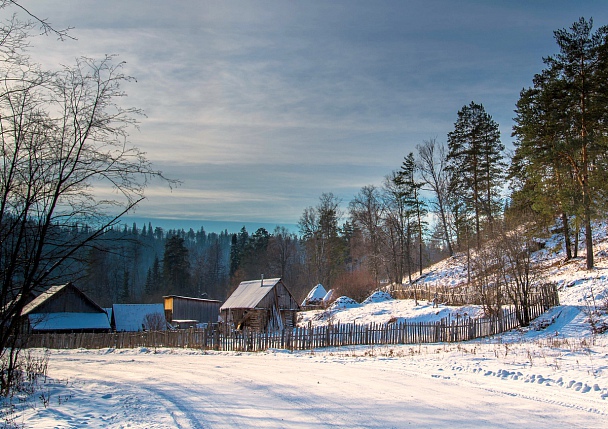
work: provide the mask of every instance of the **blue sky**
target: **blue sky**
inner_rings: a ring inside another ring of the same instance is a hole
[[[608,2],[604,1],[277,1],[50,1],[23,1],[33,13],[60,27],[71,26],[76,41],[59,42],[51,38],[36,38],[32,54],[44,64],[70,63],[80,55],[99,57],[113,53],[126,62],[125,71],[138,81],[125,87],[130,105],[143,109],[147,116],[130,137],[131,142],[145,151],[156,167],[183,184],[172,191],[162,184],[153,184],[134,215],[141,218],[182,220],[185,227],[199,228],[203,220],[244,223],[295,224],[306,207],[316,205],[322,192],[332,192],[343,200],[344,208],[363,185],[379,185],[421,141],[434,137],[444,143],[461,107],[473,101],[481,103],[500,126],[503,143],[510,147],[513,111],[521,89],[531,85],[533,75],[543,69],[542,57],[556,53],[553,30],[568,27],[581,16],[594,18],[596,28],[608,23]]]

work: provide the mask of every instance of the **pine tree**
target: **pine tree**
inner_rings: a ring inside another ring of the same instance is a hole
[[[165,244],[165,249],[163,261],[163,279],[166,285],[165,288],[167,292],[187,295],[191,293],[190,286],[190,272],[189,251],[184,245],[184,238],[175,235],[168,238]]]
[[[570,207],[580,218],[585,231],[588,270],[594,267],[591,219],[596,209],[605,208],[607,166],[608,132],[608,26],[604,26],[592,33],[593,21],[581,18],[569,28],[555,31],[554,36],[560,50],[559,54],[544,59],[547,68],[534,77],[534,88],[522,91],[518,106],[517,126],[514,133],[518,138],[519,162],[543,168],[564,178],[565,189],[571,192],[574,204]],[[532,175],[531,168],[524,184],[532,187],[540,181]],[[571,179],[575,187],[574,192],[567,179]],[[539,153],[547,156],[539,158]],[[540,180],[541,185],[547,183]]]
[[[426,204],[420,196],[420,192],[423,185],[422,181],[417,180],[416,175],[418,168],[413,153],[409,153],[405,158],[397,175],[395,181],[401,191],[401,198],[403,198],[404,204],[409,213],[409,217],[413,218],[415,224],[414,228],[416,232],[418,244],[418,263],[420,276],[422,274],[423,263],[422,262],[423,236],[426,225],[424,218],[428,212]]]
[[[244,225],[241,229],[239,234],[233,234],[231,239],[230,260],[230,274],[231,278],[235,274],[239,267],[249,241],[249,235]]]
[[[503,184],[505,164],[503,158],[504,147],[500,140],[500,134],[498,125],[486,111],[482,105],[471,102],[468,106],[464,106],[458,113],[458,118],[455,123],[454,130],[448,134],[448,161],[452,179],[451,188],[453,192],[461,198],[465,211],[473,216],[478,249],[481,245],[481,230],[482,222],[486,222],[491,230],[494,219],[500,212],[502,205],[500,198],[500,188]]]
[[[120,303],[128,303],[131,295],[130,290],[129,278],[130,276],[129,272],[126,268],[123,272],[122,280],[122,285],[121,289],[119,293],[119,299]]]

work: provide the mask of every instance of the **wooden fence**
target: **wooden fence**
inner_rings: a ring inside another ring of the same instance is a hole
[[[453,286],[445,286],[429,284],[421,285],[415,284],[392,285],[389,291],[392,296],[397,299],[414,299],[431,302],[436,298],[438,302],[447,305],[455,306],[470,305],[483,305],[483,299],[478,288],[471,285]],[[545,283],[533,287],[529,295],[530,302],[543,301],[550,307],[558,305],[556,286],[551,283]],[[509,305],[507,293],[503,293],[503,305]]]
[[[41,334],[30,335],[27,346],[54,349],[65,349],[86,348],[90,349],[113,348],[132,348],[143,347],[150,348],[167,347],[230,351],[261,351],[269,349],[305,350],[326,347],[336,347],[364,345],[413,344],[444,342],[460,342],[493,335],[513,329],[520,326],[515,309],[506,307],[499,315],[482,319],[460,318],[456,320],[445,319],[434,323],[390,323],[362,325],[357,323],[301,327],[274,332],[237,331],[226,334],[214,328],[165,331],[105,333]],[[534,319],[551,307],[551,302],[539,299],[529,307],[530,320]]]

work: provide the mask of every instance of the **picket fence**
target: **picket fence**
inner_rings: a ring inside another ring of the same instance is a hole
[[[236,331],[225,333],[215,328],[138,332],[54,334],[34,334],[29,337],[27,347],[56,349],[149,348],[169,347],[227,351],[262,351],[270,349],[303,350],[330,347],[365,345],[414,344],[445,342],[460,342],[493,335],[519,327],[519,323],[514,308],[505,309],[497,316],[482,319],[460,318],[453,320],[446,319],[433,323],[413,323],[403,322],[363,324],[333,324],[321,326],[308,326],[274,332]],[[540,301],[529,307],[530,319],[535,319],[550,307],[545,303]]]
[[[429,283],[422,285],[414,283],[415,284],[394,284],[389,287],[389,292],[395,299],[414,299],[431,302],[436,299],[439,303],[452,306],[473,305],[483,305],[483,298],[479,292],[478,288],[470,285],[452,286],[448,286]],[[551,283],[543,283],[533,287],[529,293],[529,298],[530,302],[542,301],[547,305],[552,307],[558,304],[558,297],[555,284]],[[503,293],[503,305],[509,305],[509,299],[506,293]]]

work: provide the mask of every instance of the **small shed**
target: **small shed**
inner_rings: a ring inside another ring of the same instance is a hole
[[[257,331],[273,331],[285,328],[289,329],[295,326],[297,313],[299,306],[283,282],[279,277],[272,279],[264,279],[241,282],[237,288],[220,308],[222,318],[228,325],[238,329],[248,328]]]
[[[166,320],[172,324],[176,324],[176,321],[187,322],[191,325],[206,323],[217,323],[221,305],[221,301],[217,300],[171,295],[164,297],[164,309]]]
[[[31,332],[37,333],[48,332],[110,332],[110,325],[108,317],[105,311],[71,283],[53,286],[38,296],[25,306],[21,314]]]
[[[118,332],[125,331],[129,332],[144,331],[162,331],[166,330],[166,321],[164,311],[164,307],[162,303],[156,304],[114,304],[112,308],[111,317],[111,323],[112,329]]]

